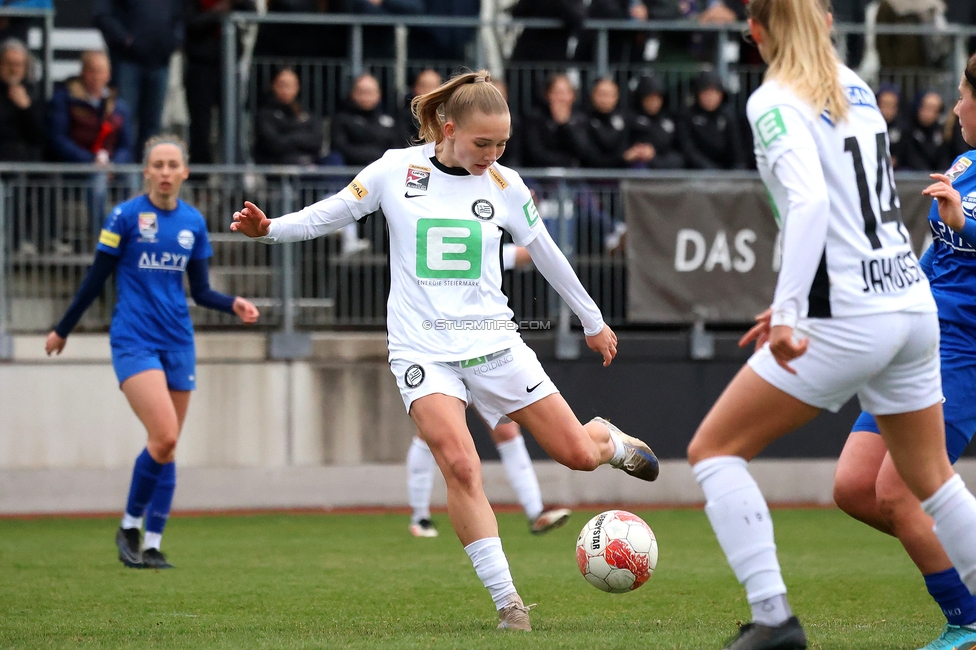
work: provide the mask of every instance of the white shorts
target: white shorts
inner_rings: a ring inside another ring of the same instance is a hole
[[[856,393],[863,410],[875,415],[887,415],[917,411],[942,401],[939,349],[939,326],[937,313],[896,312],[863,316],[825,319],[802,319],[795,331],[796,339],[810,338],[807,353],[789,363],[798,372],[795,376],[780,367],[766,345],[750,358],[748,364],[762,378],[777,388],[810,405],[836,412]]]
[[[510,421],[507,415],[558,391],[543,369],[534,352],[523,341],[511,348],[474,359],[452,362],[425,361],[422,357],[391,359],[390,364],[408,414],[413,401],[430,394],[439,393],[455,397],[475,407],[490,428]]]

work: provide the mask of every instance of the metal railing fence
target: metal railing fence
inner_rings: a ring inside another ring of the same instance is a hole
[[[376,213],[353,229],[303,243],[267,246],[228,231],[232,213],[247,199],[264,208],[271,217],[291,212],[328,196],[347,185],[359,168],[316,168],[232,166],[200,166],[184,184],[181,198],[201,211],[208,224],[214,255],[210,263],[212,285],[218,290],[252,299],[263,312],[259,327],[284,332],[341,328],[383,328],[386,317],[386,299],[389,291],[388,232],[382,213]],[[8,334],[48,332],[70,303],[92,261],[103,217],[113,206],[141,192],[141,170],[135,165],[113,167],[110,173],[92,165],[0,164],[0,341]],[[626,268],[622,250],[607,250],[606,239],[624,219],[618,183],[621,177],[670,175],[631,171],[527,170],[522,175],[535,194],[541,216],[611,325],[623,324],[626,319]],[[503,286],[518,320],[549,321],[568,335],[571,316],[541,274],[532,267],[505,272]],[[106,331],[110,322],[115,293],[110,282],[101,298],[87,312],[77,328],[82,331]],[[196,327],[224,327],[236,323],[235,317],[191,306]]]

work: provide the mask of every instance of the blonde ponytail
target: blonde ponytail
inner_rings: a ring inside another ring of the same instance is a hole
[[[445,121],[460,123],[473,112],[480,112],[488,115],[507,114],[509,110],[504,98],[499,90],[495,87],[487,70],[480,70],[456,75],[432,91],[414,98],[411,102],[411,110],[419,124],[419,141],[424,142],[439,142],[443,139],[442,126]]]
[[[792,89],[803,99],[809,102],[818,114],[826,110],[832,122],[837,123],[846,119],[849,111],[849,101],[837,75],[839,61],[831,41],[826,15],[830,10],[829,0],[752,0],[749,7],[751,17],[766,29],[765,54],[769,66],[766,75],[766,80],[774,80]]]

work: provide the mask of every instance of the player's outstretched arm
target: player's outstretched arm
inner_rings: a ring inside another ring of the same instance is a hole
[[[245,201],[244,206],[240,211],[234,213],[233,218],[233,222],[230,226],[231,231],[235,232],[239,232],[251,238],[260,238],[268,235],[270,231],[271,221],[259,207],[249,201]]]

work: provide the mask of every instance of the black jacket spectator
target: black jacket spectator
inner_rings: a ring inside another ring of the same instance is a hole
[[[317,163],[323,140],[321,125],[297,104],[283,104],[271,98],[266,105],[260,109],[257,116],[254,158],[257,164],[294,164],[305,165]]]
[[[41,104],[36,93],[32,88],[27,88],[32,102],[28,108],[22,108],[13,103],[9,96],[9,85],[0,80],[0,160],[26,162],[41,160],[45,138],[42,122]]]
[[[255,10],[255,0],[184,0],[184,15],[185,33],[184,54],[188,62],[220,65],[222,55],[221,23],[225,14],[231,11],[249,12]]]
[[[627,166],[628,162],[624,157],[629,145],[629,125],[625,115],[619,108],[619,89],[614,81],[604,78],[596,83],[591,94],[591,108],[587,115],[585,146],[581,161],[584,167],[599,168],[617,168]]]
[[[941,98],[937,93],[929,92],[920,95],[914,105],[915,109],[905,127],[903,148],[899,168],[922,171],[944,170],[949,164],[949,154],[944,135],[945,126],[942,119],[943,105]]]
[[[184,36],[182,6],[184,0],[94,0],[92,11],[93,22],[101,31],[110,51],[113,62],[120,60],[151,66],[164,66],[168,64],[171,54],[183,46]]]
[[[4,42],[4,48],[0,53],[0,160],[25,162],[41,160],[44,141],[44,131],[42,121],[42,107],[34,88],[26,79],[31,60],[26,47],[19,41],[10,41]]]
[[[402,140],[402,133],[393,117],[383,112],[378,106],[368,111],[350,103],[345,110],[336,114],[332,123],[332,151],[341,154],[346,164],[353,165],[367,165],[379,159],[389,149],[400,148],[406,145]]]
[[[745,169],[746,157],[737,120],[732,111],[724,105],[724,89],[718,75],[713,72],[703,72],[696,78],[694,86],[696,102],[682,114],[677,126],[678,140],[688,169]],[[713,91],[718,91],[721,95],[717,98]]]
[[[645,164],[648,169],[679,169],[685,166],[682,154],[677,149],[677,124],[667,109],[667,98],[665,86],[657,76],[647,76],[640,79],[634,94],[634,114],[631,121],[630,144],[639,143],[649,144],[654,148],[655,156]]]
[[[905,138],[905,128],[901,114],[901,96],[899,87],[894,84],[884,83],[879,86],[876,97],[879,110],[886,122],[888,131],[889,151],[894,167],[898,168],[902,163]]]
[[[569,60],[567,49],[569,36],[581,34],[583,21],[586,19],[587,11],[582,0],[520,0],[512,10],[512,16],[516,18],[557,18],[562,20],[566,29],[525,29],[519,37],[511,56],[512,61],[556,62]]]
[[[555,121],[546,109],[539,109],[528,115],[525,121],[522,156],[524,165],[528,167],[580,167],[581,157],[587,149],[585,134],[587,118],[583,114],[574,113],[568,122],[561,124]]]

